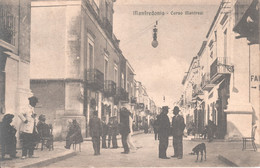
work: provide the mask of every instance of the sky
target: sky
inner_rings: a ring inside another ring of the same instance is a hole
[[[148,94],[155,102],[157,106],[167,105],[171,107],[173,106],[174,102],[178,101],[183,91],[182,80],[189,67],[191,61],[194,56],[196,56],[204,40],[218,8],[221,0],[202,0],[190,1],[184,0],[180,1],[174,0],[117,0],[114,4],[114,19],[113,21],[114,33],[120,41],[120,47],[124,55],[134,69],[136,74],[135,79],[141,82],[146,87]],[[154,48],[150,45],[153,39],[153,29],[157,19],[158,21],[158,30],[157,39],[159,44],[158,47]],[[151,12],[166,13],[163,15],[134,15],[134,11],[141,12]],[[192,15],[186,15],[184,11],[195,12],[202,12],[201,15],[194,14]],[[162,100],[165,95],[165,101]]]

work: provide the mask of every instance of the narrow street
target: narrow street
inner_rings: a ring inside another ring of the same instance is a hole
[[[129,154],[120,154],[123,150],[122,148],[114,149],[101,149],[101,156],[94,156],[93,154],[92,143],[89,141],[83,143],[82,148],[82,152],[78,152],[76,156],[67,159],[50,165],[47,167],[212,167],[227,167],[227,165],[220,161],[217,157],[218,153],[214,147],[214,143],[206,143],[207,147],[207,161],[199,162],[195,162],[197,156],[193,155],[189,155],[189,154],[194,146],[200,142],[193,142],[195,141],[184,140],[184,154],[183,159],[180,160],[173,158],[167,160],[163,160],[158,158],[158,143],[160,142],[154,140],[153,134],[143,134],[132,137],[137,147],[141,147],[134,153],[132,152]],[[173,155],[172,140],[169,140],[169,146],[167,152],[169,156]],[[118,141],[120,146],[121,144],[120,139]]]

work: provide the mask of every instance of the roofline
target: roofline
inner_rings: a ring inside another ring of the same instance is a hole
[[[212,23],[206,36],[207,39],[213,27],[214,26],[219,15],[223,4],[223,2],[221,2],[219,6],[218,10],[214,18]]]

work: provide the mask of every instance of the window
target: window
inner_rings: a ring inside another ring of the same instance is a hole
[[[94,67],[94,45],[93,41],[89,38],[88,39],[88,55],[87,59],[88,69],[93,69]]]
[[[224,57],[227,57],[227,28],[224,32]]]
[[[17,18],[11,13],[9,12],[12,11],[10,7],[5,5],[1,5],[0,10],[0,39],[15,46],[16,45],[15,43],[16,37],[15,30]]]
[[[124,74],[122,72],[121,77],[121,86],[124,90],[125,87],[124,86]]]
[[[117,85],[118,81],[118,72],[117,65],[115,65],[114,68],[114,81]]]
[[[108,60],[106,56],[105,55],[105,59],[103,60],[105,60],[104,65],[104,80],[107,80],[108,78]]]

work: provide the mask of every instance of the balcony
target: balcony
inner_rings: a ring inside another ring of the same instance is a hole
[[[210,81],[210,77],[209,73],[207,73],[203,75],[202,78],[201,86],[202,90],[205,90],[210,91],[214,86],[214,84],[211,84]]]
[[[87,70],[86,70],[85,74],[86,84],[86,88],[93,90],[103,90],[104,86],[104,74],[100,71],[96,69],[89,69]]]
[[[109,18],[104,17],[104,27],[110,37],[112,37],[113,29],[111,22],[107,19]]]
[[[126,90],[121,87],[118,87],[116,91],[116,96],[117,94],[116,98],[117,96],[119,100],[125,102],[129,102],[129,96],[128,92],[124,91]]]
[[[106,80],[104,84],[104,96],[107,97],[111,97],[115,95],[116,93],[116,83],[114,81],[110,80]]]
[[[137,102],[137,98],[132,96],[130,99],[131,104],[136,104]]]
[[[229,68],[233,67],[230,65],[230,58],[226,57],[219,57],[211,64],[210,69],[210,76],[211,82],[212,84],[216,84],[218,83],[224,78],[231,73],[232,69]]]
[[[197,85],[194,85],[193,90],[192,97],[195,97],[199,95],[203,95],[203,92],[199,86],[200,85],[195,84]]]

